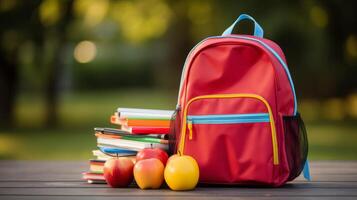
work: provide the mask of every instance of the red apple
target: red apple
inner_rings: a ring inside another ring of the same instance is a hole
[[[133,171],[134,163],[128,158],[124,157],[120,157],[118,158],[112,158],[108,160],[105,162],[103,172],[104,170],[104,176],[107,183],[112,187],[127,187],[133,180]]]
[[[156,158],[160,160],[164,166],[165,166],[168,159],[168,154],[163,150],[159,148],[147,148],[138,152],[136,156],[136,162],[147,159],[152,158]]]
[[[155,158],[151,158],[143,160],[142,160],[136,163],[134,167],[134,174],[135,180],[138,186],[142,189],[159,189],[162,184],[164,180],[164,166],[160,160]]]

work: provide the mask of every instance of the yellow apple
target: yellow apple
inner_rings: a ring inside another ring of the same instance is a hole
[[[195,188],[198,182],[199,178],[199,167],[195,159],[190,156],[184,156],[174,155],[169,158],[164,173],[165,180],[170,189],[175,190],[191,190]]]

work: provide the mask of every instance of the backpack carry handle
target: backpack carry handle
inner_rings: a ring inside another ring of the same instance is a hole
[[[241,14],[234,23],[230,26],[223,32],[222,36],[224,36],[232,34],[232,32],[235,26],[241,21],[247,19],[253,22],[254,24],[254,36],[258,37],[263,38],[264,32],[261,26],[256,22],[254,18],[247,14]]]

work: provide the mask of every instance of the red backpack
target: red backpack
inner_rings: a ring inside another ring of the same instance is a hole
[[[306,133],[304,125],[297,111],[297,102],[294,87],[283,52],[273,41],[263,38],[263,31],[259,24],[249,15],[242,14],[222,35],[206,38],[193,48],[186,59],[182,73],[176,113],[172,128],[174,140],[169,146],[172,151],[182,155],[190,155],[198,162],[200,170],[200,183],[266,185],[279,186],[297,177],[301,172],[306,162],[308,146]],[[254,23],[254,36],[232,34],[233,27],[241,21],[247,19]],[[308,178],[307,166],[305,176]]]

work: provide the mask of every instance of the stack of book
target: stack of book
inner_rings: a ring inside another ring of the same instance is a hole
[[[113,128],[96,128],[94,129],[97,140],[97,150],[93,150],[93,154],[96,158],[89,161],[90,167],[89,172],[83,173],[83,178],[90,183],[106,183],[103,174],[103,170],[105,161],[114,157],[129,157],[135,164],[135,157],[138,151],[147,148],[160,148],[167,151],[168,149],[168,137],[170,122],[173,112],[174,111],[168,110],[138,109],[134,108],[118,108],[116,112],[110,117],[110,122],[117,127]]]
[[[121,126],[121,130],[127,131],[133,134],[168,134],[169,132],[170,120],[174,112],[170,110],[164,110],[144,109],[122,108],[118,108],[116,112],[111,116],[111,123]]]

